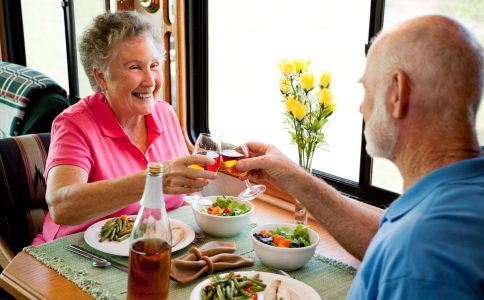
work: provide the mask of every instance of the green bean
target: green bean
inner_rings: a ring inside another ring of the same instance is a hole
[[[231,291],[230,286],[225,286],[225,295],[227,298],[227,299],[231,300],[232,296],[232,295]]]
[[[257,285],[264,287],[266,287],[266,284],[265,284],[260,280],[253,278],[249,278],[247,279]]]
[[[132,227],[134,224],[135,218],[130,217],[128,218],[125,214],[120,217],[109,220],[102,226],[100,236],[99,242],[102,242],[108,239],[111,241],[122,241],[129,237],[131,233]],[[128,235],[125,237],[123,236]]]
[[[205,288],[202,288],[200,292],[200,295],[202,299],[206,299],[207,298],[207,294],[205,290]]]
[[[241,294],[243,296],[251,298],[252,296],[251,294],[243,289],[239,289],[239,291]]]
[[[221,289],[221,286],[219,285],[217,285],[216,289],[218,298],[221,300],[225,300],[225,298]]]
[[[116,233],[116,231],[114,228],[111,232],[110,237],[109,235],[109,240],[113,240]]]
[[[107,231],[103,234],[102,234],[100,239],[99,242],[102,242],[109,238],[110,234],[111,236],[111,231]]]
[[[227,300],[232,300],[251,299],[254,292],[256,293],[264,291],[267,285],[260,279],[259,273],[252,277],[242,276],[231,272],[222,278],[219,274],[209,276],[211,279],[209,284],[204,287],[200,293],[201,300]]]
[[[130,237],[130,234],[126,234],[121,236],[116,240],[120,242]]]
[[[256,292],[260,292],[265,290],[265,287],[259,286],[253,285],[255,286],[251,286],[251,289]]]
[[[249,283],[249,281],[243,281],[236,284],[236,285],[238,289],[240,289],[248,285]]]

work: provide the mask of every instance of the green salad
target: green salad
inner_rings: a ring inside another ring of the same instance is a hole
[[[255,238],[263,243],[273,246],[277,247],[290,248],[299,248],[303,247],[310,246],[310,241],[308,227],[298,224],[294,229],[294,231],[287,227],[279,227],[274,230],[266,231],[268,230],[263,230],[258,233],[254,233]]]
[[[213,215],[222,216],[236,216],[241,215],[247,213],[250,209],[250,207],[244,203],[240,203],[236,201],[234,197],[228,196],[220,196],[216,198],[216,200],[210,207],[204,207],[200,208],[200,211],[206,213]]]

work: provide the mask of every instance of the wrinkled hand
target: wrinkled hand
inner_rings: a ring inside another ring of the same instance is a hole
[[[163,187],[164,193],[171,194],[186,194],[199,192],[209,183],[209,179],[215,179],[218,175],[214,172],[191,168],[189,166],[193,164],[206,165],[214,164],[215,162],[213,159],[203,155],[190,155],[162,163],[164,167]]]
[[[293,176],[295,172],[300,172],[302,169],[296,164],[288,158],[278,149],[272,145],[256,142],[248,142],[247,145],[251,153],[251,158],[241,160],[237,162],[236,167],[239,171],[248,171],[248,178],[255,180],[264,180],[277,187],[282,189],[286,189],[288,185],[292,182],[294,178]]]

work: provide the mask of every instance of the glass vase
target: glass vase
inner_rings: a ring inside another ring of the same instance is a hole
[[[306,225],[308,221],[308,212],[307,210],[302,204],[299,200],[295,199],[295,209],[294,220],[296,224],[301,224]],[[309,168],[304,168],[306,172],[310,173],[311,175],[311,167],[307,167]]]

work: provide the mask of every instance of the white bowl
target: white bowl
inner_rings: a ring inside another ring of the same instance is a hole
[[[233,236],[237,234],[243,230],[248,225],[250,217],[255,207],[249,201],[245,201],[244,203],[249,206],[250,210],[246,213],[238,216],[220,216],[212,215],[207,213],[201,212],[197,205],[192,205],[192,209],[196,222],[201,229],[205,232],[213,236],[220,237],[226,237]],[[211,203],[215,202],[216,198],[221,196],[208,196],[203,198],[211,202]],[[237,202],[242,203],[239,201],[234,197]]]
[[[310,228],[309,229],[310,246],[299,248],[284,248],[268,245],[261,242],[254,237],[254,233],[259,233],[263,230],[274,230],[279,227],[287,227],[293,230],[297,224],[285,223],[281,223],[277,224],[267,224],[258,226],[251,231],[252,244],[258,257],[262,262],[262,263],[271,268],[279,269],[287,271],[295,270],[305,265],[314,255],[315,251],[320,239],[318,233]]]

